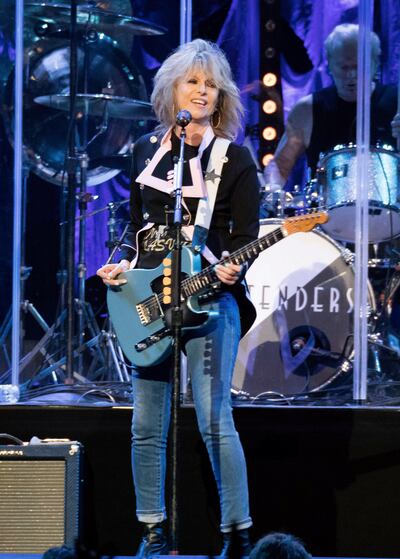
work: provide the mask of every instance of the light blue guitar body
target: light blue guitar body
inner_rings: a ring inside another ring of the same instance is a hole
[[[116,288],[109,288],[107,294],[107,302],[112,324],[123,352],[132,364],[142,367],[154,365],[164,360],[172,352],[172,335],[168,326],[171,309],[169,305],[163,305],[162,298],[155,295],[153,289],[160,295],[162,291],[162,284],[164,265],[151,269],[133,269],[120,274],[119,278],[126,279],[127,283]],[[215,318],[215,313],[208,312],[210,306],[205,303],[199,304],[198,294],[184,298],[182,332],[187,332],[200,326],[206,327],[209,322]],[[182,247],[182,276],[192,276],[200,271],[201,262],[200,257],[187,247]],[[151,316],[147,315],[142,303],[150,299],[148,306]]]

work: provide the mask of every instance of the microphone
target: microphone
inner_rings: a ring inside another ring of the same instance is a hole
[[[297,337],[291,341],[291,348],[294,352],[298,353],[306,344],[306,341],[304,337],[298,336],[300,337]]]
[[[341,353],[335,352],[314,346],[309,350],[309,356],[314,357],[326,357],[334,359],[338,359],[341,357]],[[305,338],[300,335],[292,340],[290,344],[292,350],[296,354],[300,352],[305,346],[307,342]]]
[[[192,118],[192,116],[190,112],[186,110],[181,110],[177,113],[176,118],[176,124],[182,128],[184,128],[191,122]]]

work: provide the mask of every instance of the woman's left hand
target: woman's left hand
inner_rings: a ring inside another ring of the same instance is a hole
[[[241,276],[242,266],[231,263],[227,261],[225,264],[219,264],[215,266],[215,271],[218,279],[223,283],[229,285],[234,285],[238,280]],[[226,258],[229,257],[229,252],[225,251],[222,254],[222,258]]]

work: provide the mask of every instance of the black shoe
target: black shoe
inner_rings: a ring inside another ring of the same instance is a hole
[[[252,546],[250,542],[249,529],[241,529],[243,530],[238,530],[227,533],[223,533],[223,548],[219,557],[222,558],[226,558],[237,559],[249,556],[252,549]]]
[[[167,555],[169,550],[167,540],[161,522],[156,524],[145,524],[144,533],[142,540],[136,555],[137,558],[147,558],[156,555]]]

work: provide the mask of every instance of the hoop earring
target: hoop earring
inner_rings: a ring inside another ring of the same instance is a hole
[[[220,109],[216,109],[212,115],[211,121],[212,119],[212,125],[214,128],[218,128],[220,126],[221,122],[221,114],[219,110]],[[218,116],[216,124],[215,122],[215,117],[216,113]]]

